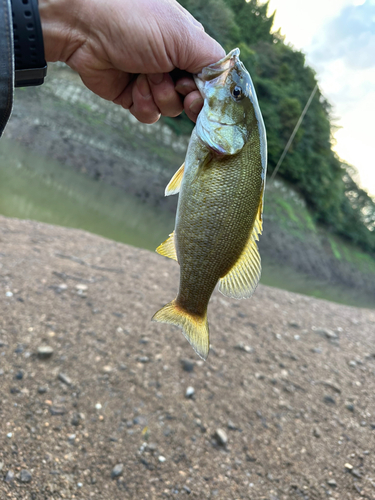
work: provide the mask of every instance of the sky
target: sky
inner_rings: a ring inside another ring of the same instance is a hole
[[[334,126],[339,128],[334,133],[335,144],[334,148],[340,157],[357,169],[359,176],[356,180],[366,191],[375,197],[375,0],[270,0],[268,14],[276,10],[274,29],[281,28],[281,34],[285,36],[285,41],[305,53],[307,62],[316,72],[320,90],[333,106],[332,114]]]

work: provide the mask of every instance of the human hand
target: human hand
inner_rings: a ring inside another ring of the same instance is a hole
[[[221,59],[225,54],[223,48],[203,31],[203,27],[180,5],[174,0],[52,0],[38,0],[45,47],[46,61],[63,61],[80,74],[82,80],[89,89],[103,98],[127,108],[142,123],[155,123],[161,115],[174,117],[180,114],[184,108],[189,118],[195,121],[203,102],[191,75],[198,72],[204,67]],[[170,73],[177,69],[182,70],[185,74],[174,81]]]

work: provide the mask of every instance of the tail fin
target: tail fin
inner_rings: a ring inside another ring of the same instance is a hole
[[[184,309],[177,305],[175,299],[162,308],[153,316],[152,320],[158,322],[172,324],[179,327],[183,330],[183,334],[195,351],[202,359],[206,360],[209,352],[209,334],[208,323],[206,314],[202,317],[190,314]]]

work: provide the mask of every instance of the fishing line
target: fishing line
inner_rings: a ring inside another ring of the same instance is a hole
[[[317,82],[298,120],[292,133],[276,166],[270,178],[270,182],[272,182],[278,171],[286,155],[295,136],[300,126],[307,111],[316,92],[318,88],[318,84]]]

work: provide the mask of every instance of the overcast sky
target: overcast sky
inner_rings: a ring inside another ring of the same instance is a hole
[[[335,134],[336,144],[335,148],[340,157],[356,167],[359,173],[361,186],[375,196],[375,23],[375,0],[270,0],[269,14],[276,10],[274,29],[281,27],[281,32],[286,38],[286,42],[301,50],[306,54],[308,64],[316,70],[320,89],[333,106],[334,124],[341,127]]]

